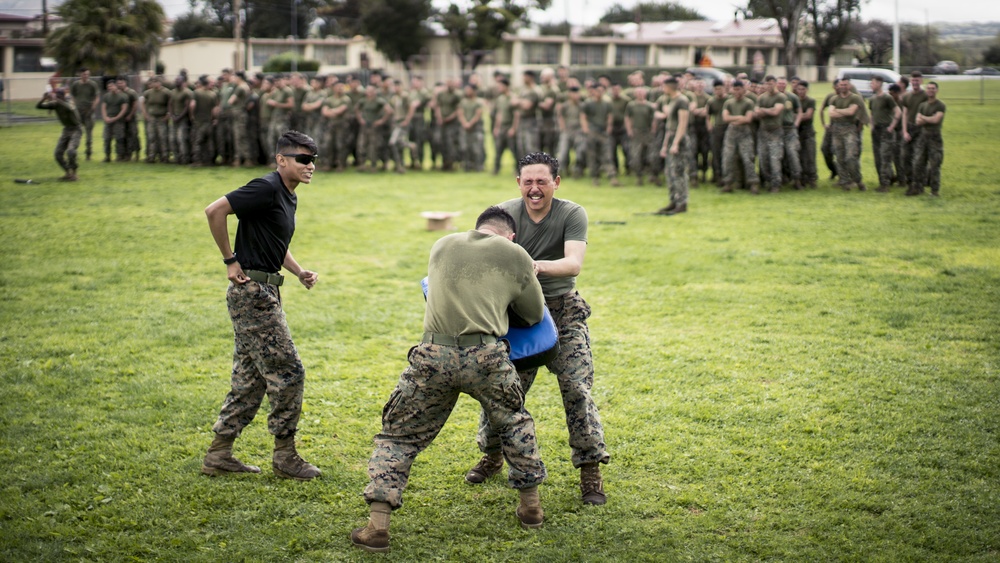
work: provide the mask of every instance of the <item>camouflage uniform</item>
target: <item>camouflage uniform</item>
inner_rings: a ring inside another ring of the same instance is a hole
[[[558,127],[556,115],[556,103],[559,93],[553,86],[542,86],[542,102],[548,101],[552,100],[552,105],[550,109],[546,110],[540,107],[538,108],[539,122],[539,151],[555,155],[558,148],[560,133]]]
[[[799,160],[802,173],[801,180],[814,186],[818,178],[816,158],[816,133],[814,125],[814,115],[807,120],[803,118],[798,127],[799,149]],[[815,114],[815,99],[807,97],[801,101],[803,113],[812,108]]]
[[[910,191],[914,193],[923,193],[925,184],[930,186],[931,193],[937,195],[940,189],[940,170],[943,160],[942,121],[937,124],[926,123],[920,127],[922,131],[916,141],[916,145],[912,153],[912,175]],[[934,102],[928,101],[921,103],[917,113],[930,117],[939,112],[943,113],[947,110],[945,104],[936,98]]]
[[[170,124],[170,131],[171,145],[174,155],[175,161],[180,164],[189,164],[191,160],[191,126],[189,105],[194,96],[189,88],[183,87],[175,91],[171,97],[170,108],[171,119]]]
[[[126,152],[128,157],[135,155],[138,160],[140,150],[140,146],[138,128],[138,121],[134,112],[137,107],[138,99],[138,95],[135,90],[126,87],[124,92],[129,98],[129,109],[125,116],[122,120],[124,124]]]
[[[722,163],[725,185],[730,186],[736,186],[743,183],[737,179],[738,168],[742,169],[742,177],[752,187],[756,187],[759,183],[759,178],[754,172],[754,152],[752,131],[749,125],[739,125],[729,124],[726,130],[723,146],[723,159]]]
[[[145,123],[146,143],[146,162],[152,162],[156,161],[163,162],[169,162],[169,116],[170,92],[164,88],[156,89],[151,88],[143,93],[146,114],[149,116]]]
[[[95,121],[93,104],[95,100],[100,98],[100,88],[94,80],[88,80],[86,83],[81,80],[76,80],[70,88],[70,93],[79,113],[84,130],[86,142],[85,148],[86,152],[86,157],[89,159],[92,153],[92,133]]]
[[[854,184],[861,183],[861,177],[859,163],[860,150],[858,143],[857,126],[852,122],[835,122],[830,127],[829,132],[832,136],[832,142],[838,169],[839,185],[844,188],[849,188]]]
[[[654,109],[648,102],[635,100],[626,105],[625,115],[631,121],[632,136],[628,141],[630,169],[636,176],[639,183],[643,183],[645,174],[652,172],[649,168],[649,156],[653,139],[652,127],[654,116]]]
[[[111,154],[112,140],[115,145],[115,150],[118,160],[125,160],[127,157],[127,146],[124,115],[123,117],[111,123],[105,122],[103,133],[104,149],[105,156],[109,159]],[[127,95],[121,92],[105,92],[101,102],[106,106],[107,117],[112,118],[118,115],[124,105],[128,105],[128,99]],[[126,114],[129,109],[125,108]]]
[[[783,159],[783,166],[792,181],[799,183],[802,179],[802,168],[799,155],[801,150],[798,128],[794,124],[801,107],[801,102],[795,94],[787,94],[786,108],[782,115],[783,143],[784,152]]]
[[[220,156],[223,164],[227,164],[231,163],[233,156],[233,133],[232,114],[229,110],[229,100],[236,86],[228,82],[220,86],[219,93],[219,112],[214,130],[214,137],[216,153]]]
[[[416,108],[410,124],[410,135],[411,147],[410,151],[411,165],[415,168],[421,167],[424,159],[424,146],[429,142],[428,135],[429,137],[428,126],[426,116],[427,107],[430,100],[430,94],[424,89],[411,92],[412,100],[419,100],[420,104]]]
[[[63,128],[54,153],[54,157],[59,165],[68,172],[74,171],[78,168],[77,161],[77,152],[83,133],[82,120],[77,109],[73,103],[69,101],[56,99],[51,101],[41,100],[36,107],[40,109],[49,109],[55,111]]]
[[[212,90],[198,88],[194,94],[194,113],[192,143],[192,162],[199,164],[209,164],[214,161],[213,132],[214,127],[212,113],[218,103],[217,94]]]
[[[587,322],[592,310],[576,290],[562,296],[546,300],[546,305],[559,331],[559,354],[545,367],[556,376],[565,408],[573,465],[578,468],[585,463],[608,463],[610,456],[606,451],[603,429],[597,408],[590,394],[593,385],[594,367]],[[490,455],[501,451],[500,435],[486,415],[481,415],[477,442],[482,452]],[[538,368],[518,372],[523,393],[528,393],[536,377]]]
[[[460,94],[451,88],[438,93],[437,100],[443,122],[440,126],[441,149],[443,169],[448,170],[452,168],[455,163],[461,161],[461,137],[462,129],[457,116],[447,122],[448,117],[458,111],[461,100]]]
[[[491,344],[461,347],[424,343],[412,348],[408,354],[409,367],[405,368],[382,413],[382,430],[375,438],[375,448],[368,465],[369,482],[364,491],[365,502],[386,502],[395,509],[402,505],[402,493],[407,484],[411,465],[416,456],[430,444],[444,425],[455,406],[460,393],[467,393],[482,404],[487,422],[499,432],[496,451],[502,451],[509,464],[508,482],[515,489],[531,488],[544,481],[547,474],[536,444],[533,420],[524,408],[524,393],[518,375],[508,357],[508,346],[503,341]]]
[[[575,155],[572,163],[574,176],[582,176],[586,160],[587,142],[587,136],[583,134],[580,121],[581,105],[570,100],[566,100],[560,107],[559,111],[563,121],[564,127],[560,134],[558,150],[558,157],[561,167],[568,171],[570,166],[570,149],[573,149]]]
[[[231,389],[224,402],[218,419],[212,429],[218,436],[237,438],[244,427],[252,421],[266,392],[271,409],[268,418],[268,431],[278,438],[286,438],[295,434],[300,416],[303,397],[305,371],[291,337],[281,306],[278,286],[248,280],[244,285],[230,283],[227,293],[227,303],[235,334]]]
[[[527,110],[522,107],[518,109],[520,115],[517,132],[519,153],[516,156],[516,160],[527,154],[538,152],[540,141],[540,133],[537,115],[537,106],[539,101],[540,95],[536,87],[531,87],[522,92],[520,98],[522,103],[528,99],[532,108]]]
[[[672,145],[676,131],[667,131],[665,142],[668,149],[665,167],[671,203],[677,206],[686,205],[688,198],[689,186],[688,182],[689,178],[688,168],[691,162],[690,151],[691,139],[686,135],[680,140],[677,154],[671,154],[668,148]]]
[[[252,154],[249,135],[248,124],[247,104],[250,93],[249,87],[244,84],[237,84],[232,93],[236,98],[235,103],[229,106],[229,117],[232,129],[233,155],[234,162],[250,162]]]

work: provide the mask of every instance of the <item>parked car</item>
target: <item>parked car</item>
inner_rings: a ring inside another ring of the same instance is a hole
[[[959,74],[960,67],[956,62],[948,60],[944,60],[937,63],[934,67],[932,73],[935,74]]]
[[[733,77],[731,74],[720,69],[709,67],[689,67],[684,71],[692,74],[706,83],[706,88],[710,90],[714,81],[719,80],[725,82],[727,79],[732,81]]]
[[[874,76],[878,76],[882,77],[885,87],[899,80],[900,75],[888,69],[877,68],[873,68],[851,67],[853,68],[842,68],[838,73],[837,80],[847,79],[864,98],[870,98],[873,94],[870,83],[870,81]]]
[[[989,67],[979,67],[967,70],[963,74],[967,75],[990,76],[996,76],[1000,75],[1000,71],[995,68]]]

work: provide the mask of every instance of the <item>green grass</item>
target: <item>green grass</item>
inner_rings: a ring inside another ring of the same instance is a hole
[[[589,253],[578,286],[593,308],[591,328],[597,372],[594,389],[613,462],[605,468],[607,506],[581,506],[557,386],[543,369],[528,399],[550,475],[541,491],[547,522],[541,531],[520,530],[513,513],[517,495],[496,478],[477,488],[464,484],[463,474],[479,458],[474,441],[478,405],[465,396],[437,441],[415,463],[404,507],[393,515],[391,560],[520,561],[879,561],[934,560],[995,561],[1000,557],[1000,333],[1000,192],[996,111],[973,104],[955,104],[946,118],[946,155],[941,199],[839,191],[825,179],[818,190],[757,196],[693,189],[689,213],[670,218],[634,214],[662,207],[668,196],[663,188],[599,187],[567,179],[558,194],[587,206],[591,221]],[[283,291],[290,325],[308,372],[299,450],[325,474],[310,484],[277,480],[267,468],[271,448],[263,411],[238,443],[238,456],[265,467],[263,475],[210,479],[197,471],[228,384],[232,337],[224,302],[225,272],[201,209],[258,171],[85,162],[77,184],[61,184],[51,154],[58,126],[11,127],[0,134],[0,362],[0,560],[365,561],[373,558],[351,547],[346,534],[367,517],[361,493],[382,407],[421,331],[423,307],[418,281],[425,274],[427,252],[440,233],[425,232],[420,210],[462,211],[457,226],[465,230],[484,206],[518,195],[513,179],[479,174],[418,173],[407,175],[322,174],[302,189],[293,251],[301,264],[321,273],[320,285],[308,292],[296,284]],[[862,170],[873,177],[868,141]],[[13,184],[14,177],[41,180],[41,185]]]

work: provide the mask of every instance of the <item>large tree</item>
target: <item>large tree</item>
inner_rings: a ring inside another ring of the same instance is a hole
[[[362,14],[363,6],[368,4],[365,0],[327,0],[326,5],[319,8],[318,13],[326,22],[326,29],[328,34],[343,37],[353,37],[363,33],[362,26]]]
[[[747,0],[747,7],[742,10],[745,16],[760,18],[774,18],[777,22],[783,40],[787,76],[793,76],[797,74],[798,57],[798,42],[799,30],[808,0]]]
[[[363,32],[374,40],[377,49],[391,60],[401,62],[409,72],[411,66],[411,57],[420,53],[430,37],[430,32],[424,22],[429,19],[432,13],[431,0],[376,0],[366,3],[362,10],[361,18]]]
[[[164,12],[157,0],[68,0],[58,8],[58,15],[66,25],[52,32],[46,40],[46,53],[58,61],[60,70],[66,74],[72,74],[82,67],[90,68],[95,74],[112,75],[124,72],[135,72],[146,66],[152,56],[158,52],[164,31]]]
[[[816,54],[816,60],[819,81],[826,81],[827,61],[835,54],[836,50],[848,42],[855,26],[859,20],[859,14],[862,0],[808,0],[806,10],[810,23],[809,32],[815,42]]]
[[[462,70],[474,70],[490,52],[503,44],[503,34],[514,30],[518,22],[527,23],[528,10],[536,8],[543,10],[549,7],[552,0],[474,0],[473,5],[466,10],[452,2],[446,10],[438,14],[437,18],[449,34],[455,54],[459,57]]]
[[[668,2],[641,2],[630,8],[625,7],[621,4],[617,3],[607,10],[599,21],[603,23],[623,23],[649,21],[661,22],[666,21],[678,21],[705,20],[706,18],[697,10],[685,7],[676,2],[666,1]]]
[[[282,38],[290,36],[305,37],[310,24],[323,4],[321,0],[243,0],[241,10],[244,15],[242,36],[258,38]],[[204,0],[204,13],[213,26],[218,26],[225,31],[221,36],[233,36],[233,24],[238,19],[233,12],[233,0]]]
[[[890,61],[893,45],[893,30],[891,24],[878,20],[873,20],[866,22],[862,22],[854,27],[853,38],[862,48],[858,58],[863,63],[871,65],[885,65]]]

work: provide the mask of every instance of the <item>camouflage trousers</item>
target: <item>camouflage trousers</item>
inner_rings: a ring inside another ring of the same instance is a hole
[[[802,169],[800,159],[800,145],[798,129],[795,127],[783,127],[783,140],[784,150],[783,169],[787,171],[787,175],[792,181],[801,180],[802,176]]]
[[[602,168],[609,178],[616,178],[617,172],[612,162],[613,158],[611,141],[610,136],[604,130],[598,131],[591,129],[589,134],[587,134],[587,163],[590,169],[591,176],[595,179],[600,178]]]
[[[461,162],[461,142],[462,128],[460,123],[456,118],[450,122],[442,124],[441,129],[441,146],[442,162],[444,169],[449,169],[457,162]]]
[[[277,438],[286,438],[295,435],[301,412],[305,374],[304,368],[292,340],[281,305],[278,286],[249,281],[244,284],[230,284],[227,293],[227,305],[234,329],[235,343],[230,391],[225,399],[213,431],[220,436],[237,437],[254,418],[266,392],[271,408],[268,418],[268,431]]]
[[[548,154],[553,155],[557,154],[560,135],[557,123],[555,119],[542,119],[539,129],[539,150]]]
[[[691,140],[686,134],[680,140],[677,153],[673,155],[670,151],[676,132],[668,131],[664,144],[668,147],[665,166],[665,173],[670,193],[670,202],[678,206],[687,203],[689,190],[689,179],[691,162],[690,153]]]
[[[594,368],[587,320],[591,313],[590,307],[575,289],[562,296],[546,300],[546,304],[558,329],[560,347],[558,356],[545,366],[556,377],[565,411],[573,464],[577,468],[584,464],[597,462],[608,463],[610,456],[606,451],[603,428],[597,408],[591,396],[591,389],[593,385]],[[477,442],[481,451],[488,454],[494,454],[501,451],[501,439],[498,430],[484,411],[481,415]],[[536,377],[538,368],[517,372],[524,393],[528,393]]]
[[[722,159],[726,131],[728,128],[728,124],[714,125],[711,131],[711,167],[713,175],[712,177],[714,184],[721,184],[723,177],[723,157]]]
[[[367,124],[361,127],[359,143],[359,151],[361,154],[361,161],[363,165],[370,165],[371,168],[377,168],[381,150],[382,138],[380,128]]]
[[[724,140],[722,164],[725,184],[729,186],[740,187],[736,184],[742,184],[744,180],[753,187],[759,184],[758,176],[754,172],[754,143],[752,129],[746,125],[728,125]]]
[[[201,164],[209,164],[214,161],[215,151],[213,146],[214,136],[214,128],[212,122],[195,122],[192,137],[192,161]]]
[[[125,133],[125,124],[123,120],[119,120],[111,123],[105,123],[103,132],[104,152],[106,157],[110,158],[112,150],[112,142],[114,142],[116,155],[119,160],[124,160],[127,155],[127,145]]]
[[[484,142],[482,124],[479,124],[467,130],[463,128],[461,131],[460,142],[463,165],[464,171],[482,171],[482,160],[484,152]]]
[[[519,124],[517,133],[518,139],[518,148],[520,152],[516,155],[518,159],[527,154],[538,152],[539,148],[539,142],[540,133],[537,119],[533,118],[524,119],[523,115]]]
[[[698,133],[694,124],[693,116],[689,121],[685,136],[684,143],[687,153],[687,172],[690,178],[696,183],[697,177],[698,166],[697,157]]]
[[[134,154],[138,155],[140,151],[140,147],[138,127],[138,120],[134,117],[129,120],[124,120],[125,132],[125,137],[127,153],[130,156]]]
[[[623,122],[622,124],[613,126],[612,131],[609,137],[609,151],[612,165],[615,168],[616,172],[620,172],[619,167],[619,160],[618,153],[619,147],[626,161],[625,164],[626,171],[631,171],[630,165],[628,161],[630,153],[629,150],[629,138]]]
[[[711,152],[711,146],[712,142],[711,135],[707,129],[706,121],[703,119],[695,120],[693,129],[694,133],[691,139],[691,145],[694,147],[695,161],[692,171],[693,177],[699,171],[706,177],[709,166],[709,156]]]
[[[524,393],[518,375],[508,357],[509,347],[503,342],[465,347],[456,347],[424,343],[411,348],[408,354],[408,366],[403,372],[382,413],[382,430],[374,438],[375,448],[368,465],[369,483],[363,491],[366,502],[386,502],[395,509],[403,505],[402,494],[407,485],[411,466],[417,455],[433,442],[452,412],[461,392],[470,395],[482,405],[484,417],[497,432],[498,445],[509,465],[508,482],[512,488],[523,489],[535,486],[544,481],[547,474],[536,444],[534,420],[524,407]]]
[[[180,120],[171,122],[170,126],[171,146],[176,162],[180,164],[189,164],[191,161],[191,129],[190,122],[186,117]]]
[[[94,112],[88,107],[80,110],[80,115],[84,133],[86,144],[85,143],[86,156],[90,157],[92,153],[92,148],[93,130],[95,122],[94,117]]]
[[[417,111],[410,125],[410,137],[411,145],[410,152],[411,164],[418,166],[422,165],[424,154],[424,146],[428,141],[428,130],[426,121],[422,116],[423,111]]]
[[[565,171],[569,172],[570,160],[570,150],[574,150],[574,155],[572,163],[574,175],[582,176],[586,162],[587,144],[587,137],[578,126],[561,132],[560,135],[557,157],[561,168]]]
[[[831,173],[835,175],[838,174],[837,163],[835,162],[835,158],[833,146],[833,129],[831,125],[824,133],[820,148],[826,166]]]
[[[908,185],[912,184],[915,178],[916,172],[913,165],[915,152],[922,132],[922,127],[912,124],[908,124],[907,131],[912,139],[907,143],[904,138],[900,148],[902,168],[899,173],[899,180],[901,185]]]
[[[325,152],[320,155],[320,165],[343,169],[347,168],[347,158],[350,151],[349,136],[350,134],[348,124],[344,122],[333,124],[327,121],[327,125],[324,130],[324,146]]]
[[[896,131],[887,131],[887,126],[881,125],[873,125],[871,130],[872,144],[872,150],[873,154],[880,187],[888,187],[891,183],[893,175],[893,168],[895,161]]]
[[[157,159],[160,162],[169,162],[169,125],[167,117],[155,117],[151,116],[145,123],[146,143],[146,158],[147,162],[152,162]]]
[[[663,171],[665,166],[665,159],[660,154],[666,131],[665,125],[661,123],[653,132],[653,141],[650,147],[650,165],[653,171],[654,177],[658,177],[661,171]]]
[[[500,133],[494,136],[495,157],[493,173],[495,174],[499,173],[504,152],[510,152],[516,158],[515,137],[508,135],[509,127],[505,128],[501,127]],[[564,163],[560,158],[560,164]]]
[[[229,164],[233,157],[233,138],[231,114],[228,110],[223,110],[219,114],[214,130],[215,153],[220,156],[223,164]]]
[[[799,158],[802,175],[801,179],[805,182],[814,182],[818,179],[818,175],[816,157],[816,143],[815,130],[804,130],[799,132]]]
[[[923,130],[918,140],[913,155],[912,168],[913,174],[911,184],[911,190],[922,192],[925,185],[930,186],[931,192],[937,194],[940,189],[940,171],[943,160],[943,141],[940,131]]]
[[[410,146],[409,135],[409,126],[404,126],[400,123],[395,123],[389,138],[388,143],[391,150],[391,155],[397,170],[401,171],[405,168],[404,161],[404,157],[406,150]]]
[[[652,148],[653,137],[650,131],[642,133],[633,131],[635,132],[629,141],[629,151],[630,169],[637,177],[641,179],[647,174],[657,174],[651,168],[650,152]]]
[[[837,164],[838,182],[841,187],[848,188],[861,182],[859,138],[856,125],[852,123],[833,123],[829,130],[832,135],[832,140],[835,157]]]
[[[783,127],[772,129],[760,128],[759,133],[759,159],[762,176],[769,182],[772,190],[780,189],[782,182],[782,160],[785,151]]]
[[[74,127],[64,127],[59,138],[54,154],[55,159],[63,169],[67,171],[77,169],[77,154],[83,132],[83,126],[76,126]]]
[[[250,144],[251,142],[249,135],[248,124],[248,114],[242,109],[234,109],[232,113],[231,120],[233,140],[233,157],[235,162],[246,162],[251,160],[253,155]]]

